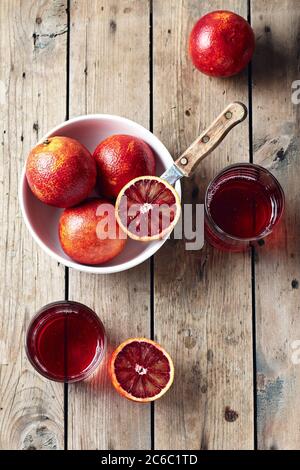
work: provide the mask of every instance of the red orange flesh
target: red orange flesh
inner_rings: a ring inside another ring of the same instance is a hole
[[[116,201],[116,218],[119,224],[124,231],[130,238],[141,241],[149,241],[159,239],[168,235],[176,224],[179,218],[181,209],[179,197],[176,191],[171,185],[161,178],[152,176],[142,176],[131,181],[121,190]]]
[[[109,371],[113,385],[120,395],[125,397],[130,400],[145,403],[158,399],[169,389],[172,384],[174,377],[174,368],[172,360],[168,353],[156,342],[146,338],[132,338],[124,342],[113,352],[109,366]]]

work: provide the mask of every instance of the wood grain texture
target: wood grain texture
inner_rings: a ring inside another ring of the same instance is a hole
[[[155,406],[155,447],[163,449],[244,449],[253,447],[253,380],[252,355],[251,267],[250,256],[241,254],[223,254],[207,247],[200,251],[186,251],[184,241],[169,241],[155,257],[155,337],[168,351],[175,360],[175,379],[173,387]],[[169,0],[163,1],[153,0],[154,40],[154,132],[167,146],[176,159],[197,136],[222,110],[232,100],[248,102],[247,73],[225,80],[208,78],[194,69],[187,55],[187,42],[192,26],[200,16],[209,11],[226,8],[247,17],[247,3],[236,0],[224,1]],[[204,191],[210,179],[228,163],[249,160],[248,137],[248,123],[244,122],[230,133],[216,151],[201,164],[195,176],[184,181],[184,202],[202,203]]]
[[[70,98],[70,116],[88,113],[105,113],[122,115],[135,120],[148,128],[149,123],[149,6],[147,1],[135,0],[122,1],[106,0],[100,2],[91,0],[72,1],[71,15]],[[99,373],[91,381],[69,387],[69,449],[146,449],[150,447],[150,406],[139,406],[118,396],[106,375],[106,368],[104,363]],[[106,328],[109,340],[108,356],[113,348],[129,337],[150,335],[150,289],[149,262],[123,273],[103,276],[91,275],[70,271],[70,298],[86,303],[98,313]]]
[[[274,1],[252,0],[252,23],[257,37],[257,49],[253,65],[253,130],[255,151],[255,162],[267,167],[281,182],[286,194],[286,213],[282,224],[272,237],[267,238],[264,245],[257,248],[256,259],[256,297],[257,375],[258,443],[259,448],[299,449],[300,443],[300,413],[299,409],[300,369],[292,360],[292,343],[300,339],[299,310],[299,280],[300,253],[299,240],[300,224],[299,207],[300,203],[299,184],[300,161],[299,163],[300,137],[299,129],[300,107],[292,103],[292,81],[299,79],[299,55],[300,3],[295,0]]]
[[[50,301],[64,298],[64,269],[39,250],[23,224],[18,201],[18,184],[24,162],[29,150],[46,131],[65,119],[66,47],[66,2],[55,0],[34,1],[0,0],[0,133],[1,137],[0,194],[1,219],[0,256],[1,273],[0,292],[1,303],[0,354],[0,448],[5,449],[50,449],[63,448],[63,386],[48,381],[37,374],[27,360],[24,347],[25,331],[30,319],[38,308]],[[55,67],[52,63],[55,56]]]

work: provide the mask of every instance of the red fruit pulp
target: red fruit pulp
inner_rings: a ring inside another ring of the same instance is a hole
[[[273,210],[272,207],[272,200],[268,191],[260,182],[236,177],[238,178],[232,178],[216,187],[209,205],[211,217],[218,226],[226,233],[234,237],[246,239],[254,238],[260,235],[267,229],[271,222]]]
[[[119,383],[125,391],[137,398],[148,398],[156,395],[168,384],[170,377],[170,366],[167,357],[158,349],[153,345],[146,342],[134,341],[124,347],[117,357],[114,364],[116,377]]]
[[[105,341],[105,332],[102,324],[96,315],[87,306],[73,302],[62,302],[44,307],[39,315],[33,321],[29,328],[27,335],[27,352],[30,360],[36,369],[43,375],[53,380],[62,381],[73,381],[85,378],[91,371],[103,353]]]
[[[146,237],[159,235],[171,225],[175,218],[177,208],[175,196],[163,181],[159,181],[154,179],[139,179],[127,188],[123,196],[128,198],[120,203],[120,219],[125,226],[133,233],[141,238]],[[122,213],[123,205],[125,210],[127,203],[128,207],[128,211]]]
[[[255,48],[255,39],[253,31],[248,22],[242,17],[233,12],[220,10],[209,13],[201,18],[195,25],[190,35],[189,42],[189,52],[195,67],[207,75],[218,77],[224,77],[231,76],[238,73],[245,68],[251,59]]]

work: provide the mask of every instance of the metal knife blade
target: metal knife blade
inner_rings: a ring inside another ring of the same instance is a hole
[[[168,182],[169,184],[174,185],[175,185],[176,182],[184,176],[185,176],[178,167],[174,164],[166,170],[160,177]]]

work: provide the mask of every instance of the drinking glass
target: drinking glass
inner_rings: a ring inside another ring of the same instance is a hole
[[[217,175],[208,186],[205,197],[205,238],[214,247],[224,251],[236,252],[245,251],[255,242],[270,234],[278,223],[283,213],[284,207],[284,192],[276,178],[266,169],[258,165],[250,163],[241,163],[228,166]]]
[[[106,342],[105,329],[99,317],[88,307],[80,303],[72,301],[58,301],[44,306],[40,309],[32,320],[28,328],[26,338],[26,350],[29,360],[35,369],[42,375],[51,380],[62,382],[76,382],[84,379],[93,373],[100,363],[104,354]]]

